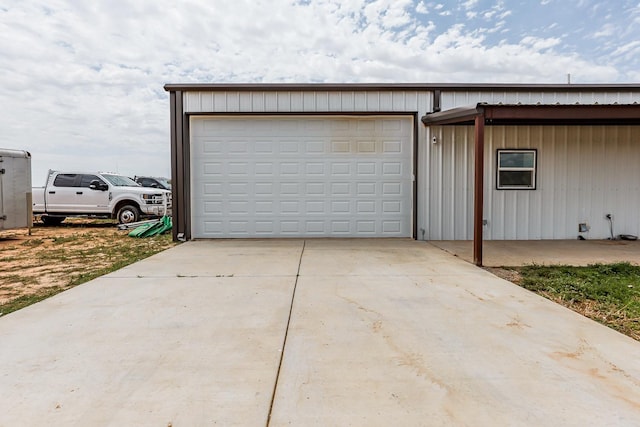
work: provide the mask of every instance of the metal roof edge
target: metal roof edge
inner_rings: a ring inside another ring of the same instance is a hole
[[[590,90],[605,91],[628,90],[640,90],[640,83],[575,84],[509,83],[168,83],[164,85],[165,91],[171,92],[180,91],[315,91],[365,91],[388,90],[409,90],[432,91],[439,90],[452,91],[483,90],[490,91],[494,90],[507,91],[535,90],[548,91],[579,91]]]
[[[426,125],[434,123],[443,124],[456,123],[471,120],[482,112],[483,103],[477,103],[479,104],[463,106],[441,111],[427,113],[421,117],[421,122]]]
[[[421,122],[427,126],[434,125],[459,124],[466,123],[483,114],[488,121],[501,120],[514,120],[536,122],[543,122],[564,121],[573,123],[581,121],[589,121],[601,123],[606,122],[621,122],[637,124],[640,120],[640,104],[636,103],[628,104],[558,104],[501,104],[481,103],[473,105],[462,106],[442,111],[427,113],[421,117]]]

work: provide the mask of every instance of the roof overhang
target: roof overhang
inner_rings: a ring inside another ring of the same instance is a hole
[[[636,92],[640,90],[640,84],[636,83],[606,84],[522,84],[500,83],[168,83],[163,86],[166,91],[172,92],[179,91],[361,91],[400,90],[461,92],[476,91],[523,92],[614,92]]]
[[[485,125],[640,125],[640,104],[497,104],[480,103],[474,106],[461,107],[443,111],[425,114],[421,120],[426,126],[443,125],[473,125],[477,117],[484,117]]]

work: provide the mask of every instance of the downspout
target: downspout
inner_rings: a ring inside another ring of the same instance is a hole
[[[485,115],[484,109],[480,108],[478,110],[479,114],[475,118],[475,164],[474,170],[475,174],[474,181],[474,230],[473,253],[474,264],[478,266],[483,266],[483,193],[484,185],[483,181],[484,173],[484,137]]]
[[[433,103],[432,111],[433,113],[442,111],[441,110],[441,101],[442,95],[441,90],[437,89],[433,91],[433,100],[432,105]]]

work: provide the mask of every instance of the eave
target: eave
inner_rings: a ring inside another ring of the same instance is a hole
[[[484,117],[485,125],[640,125],[640,104],[492,104],[480,103],[474,106],[460,107],[448,110],[425,114],[420,120],[427,126],[442,125],[473,125],[477,117]]]

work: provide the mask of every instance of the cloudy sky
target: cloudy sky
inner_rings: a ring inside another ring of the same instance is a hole
[[[627,83],[640,81],[640,0],[250,0],[0,0],[0,148],[28,150],[32,155],[33,185],[43,185],[47,169],[101,170],[125,173],[170,176],[169,103],[163,84],[194,82],[274,83],[363,82],[439,82],[565,83],[570,72],[572,83]]]

